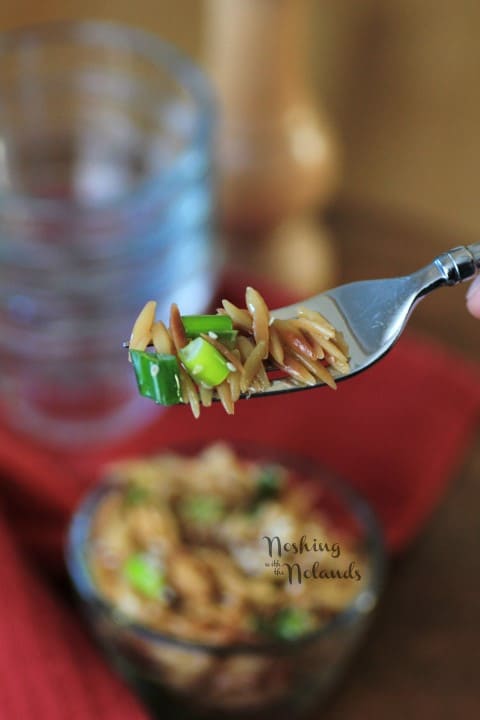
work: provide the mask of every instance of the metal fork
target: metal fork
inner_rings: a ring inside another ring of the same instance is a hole
[[[480,268],[480,242],[472,245],[457,247],[441,254],[425,267],[409,275],[395,278],[360,281],[343,285],[295,304],[271,311],[271,317],[282,319],[295,317],[299,305],[320,312],[338,330],[342,332],[349,349],[350,359],[350,372],[343,375],[332,372],[337,382],[351,377],[368,368],[384,356],[399,338],[414,308],[426,295],[440,287],[456,285],[474,277]],[[317,385],[301,386],[288,379],[274,379],[268,389],[251,394],[255,396],[288,392],[306,389],[325,384],[319,381]]]
[[[271,318],[288,319],[296,316],[299,305],[319,312],[342,334],[349,349],[349,373],[341,374],[332,370],[331,374],[338,383],[365,370],[382,358],[393,346],[401,334],[414,308],[426,295],[440,287],[452,286],[473,278],[480,269],[480,243],[467,246],[459,246],[441,254],[425,267],[407,276],[354,282],[337,287],[303,301],[270,311]],[[326,384],[321,381],[313,385],[300,385],[288,377],[278,378],[272,379],[268,389],[250,392],[241,398],[265,396],[314,388]],[[122,346],[129,348],[126,341]]]

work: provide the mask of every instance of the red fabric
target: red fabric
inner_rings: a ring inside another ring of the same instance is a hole
[[[103,462],[115,457],[157,450],[169,444],[221,438],[247,441],[256,438],[259,442],[316,457],[346,478],[371,501],[384,527],[389,548],[396,553],[410,543],[430,515],[459,464],[480,416],[480,378],[478,370],[441,348],[407,335],[384,360],[367,372],[339,385],[336,394],[326,388],[275,398],[239,402],[234,418],[227,418],[219,404],[205,411],[198,422],[181,406],[159,414],[158,421],[114,447],[71,455],[44,448],[0,425],[0,471],[3,478],[0,523],[0,586],[2,590],[2,612],[0,616],[0,717],[9,720],[67,720],[145,720],[146,715],[124,685],[111,672],[89,640],[78,617],[53,583],[51,572],[62,569],[61,546],[69,515],[88,486],[99,476]],[[265,293],[271,307],[282,303],[282,298],[269,290]],[[234,300],[238,286],[223,291]]]

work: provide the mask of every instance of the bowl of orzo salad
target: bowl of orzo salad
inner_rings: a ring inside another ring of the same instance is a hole
[[[86,498],[73,518],[68,538],[67,561],[72,580],[95,633],[112,662],[139,693],[156,717],[185,717],[260,718],[269,713],[278,718],[302,715],[328,694],[369,623],[381,590],[384,565],[382,535],[368,505],[351,489],[316,463],[263,448],[217,443],[208,447],[167,450],[156,456],[122,460],[106,468],[104,479]]]

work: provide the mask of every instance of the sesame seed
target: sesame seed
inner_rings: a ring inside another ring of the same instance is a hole
[[[208,334],[209,337],[213,339],[218,339],[218,335],[214,332],[213,331],[209,331]]]

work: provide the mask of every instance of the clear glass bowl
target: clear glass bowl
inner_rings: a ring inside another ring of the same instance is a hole
[[[93,582],[88,563],[88,547],[92,517],[106,496],[119,491],[118,485],[106,479],[89,494],[73,517],[68,537],[66,555],[69,572],[93,631],[114,667],[127,679],[156,717],[164,719],[177,718],[263,718],[267,716],[289,719],[300,716],[325,699],[342,675],[347,662],[358,645],[371,619],[381,592],[385,569],[385,559],[383,539],[372,510],[352,489],[315,462],[267,449],[232,445],[239,456],[261,462],[281,464],[294,474],[296,481],[314,483],[319,493],[319,506],[333,526],[348,532],[366,560],[368,578],[351,603],[324,626],[296,640],[270,642],[260,645],[249,644],[212,645],[186,641],[148,628],[131,620],[102,597]],[[182,450],[181,454],[194,454],[197,450]]]

